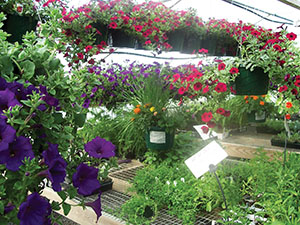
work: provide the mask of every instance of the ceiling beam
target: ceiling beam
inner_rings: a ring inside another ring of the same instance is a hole
[[[298,0],[279,0],[279,1],[288,5],[295,8],[300,10],[300,1]]]

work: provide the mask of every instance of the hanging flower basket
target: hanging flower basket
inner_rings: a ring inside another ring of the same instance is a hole
[[[3,30],[8,33],[12,35],[8,37],[7,36],[7,41],[11,43],[16,43],[14,42],[22,43],[22,37],[27,31],[29,32],[35,30],[38,21],[33,17],[26,16],[22,16],[10,14],[6,14],[7,19],[4,21]]]
[[[184,30],[180,29],[179,30],[175,30],[167,34],[168,39],[168,43],[172,46],[172,51],[182,51],[182,47],[183,49],[185,35]]]
[[[257,67],[252,71],[243,67],[239,67],[239,72],[240,72],[239,76],[236,77],[234,86],[235,84],[236,95],[262,95],[267,94],[268,90],[269,82],[269,78],[268,74],[264,72],[262,68]]]
[[[107,43],[108,37],[108,30],[107,25],[104,24],[100,22],[97,22],[92,24],[92,27],[96,28],[98,32],[97,33],[95,37],[96,37],[96,41],[95,43],[96,45],[101,44],[102,40],[103,41]]]
[[[200,48],[201,46],[201,39],[200,35],[197,34],[192,32],[186,32],[184,38],[184,42],[181,51],[181,53],[191,54],[192,53],[195,51],[197,52]]]
[[[133,48],[135,47],[136,39],[135,37],[128,34],[121,30],[118,29],[110,30],[110,33],[112,37],[112,43],[113,47],[124,47]]]
[[[207,49],[208,51],[208,55],[214,55],[212,56],[216,55],[217,43],[217,37],[215,36],[210,35],[206,35],[202,41],[201,42],[201,48]]]
[[[146,135],[146,144],[147,148],[151,149],[160,150],[164,150],[172,148],[174,141],[174,136],[175,136],[174,132],[166,132],[164,128],[156,127],[151,127],[147,130]]]
[[[247,114],[248,118],[248,122],[257,123],[262,123],[266,121],[266,112],[262,111],[264,112],[260,112],[252,111],[252,112]]]

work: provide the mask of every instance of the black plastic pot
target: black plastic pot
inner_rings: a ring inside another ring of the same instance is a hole
[[[183,29],[179,29],[168,33],[167,35],[168,39],[168,42],[172,47],[171,51],[182,51],[184,43],[185,35],[185,31]]]
[[[124,47],[133,48],[135,47],[136,39],[135,37],[130,35],[119,29],[110,29],[109,31],[112,37],[112,42],[113,47]]]
[[[272,138],[271,141],[271,145],[274,146],[284,147],[285,145],[285,141],[276,139],[274,138]],[[291,148],[300,149],[300,143],[298,142],[287,142],[287,148]]]

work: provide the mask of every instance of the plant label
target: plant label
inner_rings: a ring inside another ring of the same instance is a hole
[[[206,140],[213,137],[217,137],[218,136],[216,132],[212,131],[208,131],[206,134],[202,129],[202,127],[206,127],[208,125],[197,125],[193,126],[199,134],[203,140]]]
[[[164,131],[150,131],[150,143],[161,144],[165,144],[166,142],[166,132]]]
[[[186,160],[185,159],[185,163],[187,166],[191,171],[196,178],[198,178],[204,174],[205,173],[209,171],[209,165],[214,164],[212,165],[216,165],[226,158],[228,155],[224,149],[215,141],[213,141],[207,145],[202,149],[192,156]]]

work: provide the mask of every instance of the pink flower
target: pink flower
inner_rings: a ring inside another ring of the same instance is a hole
[[[203,132],[203,133],[207,134],[209,130],[210,129],[206,126],[202,126],[201,128]]]
[[[173,75],[174,80],[171,82],[174,83],[180,78],[180,75],[178,73]]]
[[[225,83],[219,82],[215,88],[215,91],[219,93],[222,92],[226,92],[227,91],[227,87]]]
[[[147,40],[146,42],[145,40],[145,45],[147,45],[151,44],[151,40]]]
[[[288,33],[286,36],[290,41],[293,40],[294,40],[298,37],[297,36],[295,33],[291,32],[292,33]]]
[[[179,94],[182,95],[185,93],[185,88],[184,87],[180,87],[178,91]]]
[[[218,66],[218,70],[220,71],[225,69],[226,67],[227,66],[223,63],[220,63]]]
[[[229,72],[232,74],[238,74],[239,73],[239,69],[235,67],[232,67]]]
[[[116,22],[111,22],[109,25],[110,28],[115,29],[116,29],[118,25],[117,24]]]
[[[93,48],[91,45],[89,45],[85,47],[85,51],[88,52]]]
[[[288,87],[286,85],[282,85],[284,86],[280,87],[278,91],[281,92],[287,91]]]
[[[135,28],[135,29],[137,32],[141,32],[143,28],[144,27],[140,25],[136,25]]]
[[[202,89],[202,83],[198,82],[194,84],[193,89],[196,91],[198,91]]]
[[[202,114],[201,119],[203,122],[207,123],[208,122],[213,118],[212,113],[213,112],[206,112]]]
[[[209,86],[208,85],[204,88],[203,88],[202,92],[205,93],[207,93],[209,90]]]
[[[219,108],[216,110],[216,114],[217,113],[221,115],[224,115],[225,113],[225,109],[223,108]]]
[[[78,60],[79,59],[83,59],[84,57],[82,53],[77,53]]]

